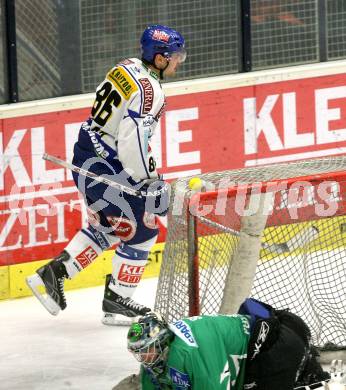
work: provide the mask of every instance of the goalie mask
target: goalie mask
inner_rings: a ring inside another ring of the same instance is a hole
[[[142,317],[136,322],[132,324],[127,335],[128,349],[134,356],[137,360],[145,366],[153,368],[166,360],[168,352],[169,344],[173,337],[172,333],[168,328],[166,321],[158,314],[151,312]]]
[[[162,25],[153,25],[146,28],[143,33],[141,39],[142,55],[142,59],[148,63],[154,65],[155,57],[158,53],[169,59],[175,56],[180,64],[186,60],[185,41],[181,34],[173,29]]]

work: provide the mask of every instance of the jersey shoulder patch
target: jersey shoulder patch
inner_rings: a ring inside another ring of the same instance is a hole
[[[109,71],[106,77],[115,87],[121,94],[125,100],[129,100],[130,96],[136,91],[139,90],[134,80],[124,68],[120,66],[121,67],[116,67]]]
[[[192,331],[189,325],[182,320],[179,320],[169,324],[169,329],[177,336],[181,339],[189,346],[194,347],[198,347],[198,345],[194,337],[193,336]]]
[[[169,374],[171,378],[173,385],[175,385],[175,389],[180,390],[189,389],[191,386],[191,382],[189,377],[187,373],[183,373],[172,367],[169,367]]]

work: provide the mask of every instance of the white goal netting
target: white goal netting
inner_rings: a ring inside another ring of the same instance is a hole
[[[299,315],[308,323],[312,331],[313,341],[316,346],[327,348],[346,348],[346,179],[346,157],[342,156],[269,166],[249,168],[200,175],[206,184],[207,190],[201,193],[193,193],[187,188],[188,178],[179,180],[173,186],[171,210],[168,219],[168,232],[156,299],[155,308],[171,320],[184,316],[219,312],[223,300],[233,299],[238,290],[224,297],[225,285],[248,283],[246,266],[228,282],[227,275],[235,267],[241,246],[246,261],[256,254],[254,279],[251,275],[251,295],[281,309],[287,308]],[[266,196],[263,214],[265,227],[258,235],[259,244],[256,250],[251,240],[256,234],[245,235],[242,229],[243,215],[256,215],[250,209],[258,207],[258,198]]]

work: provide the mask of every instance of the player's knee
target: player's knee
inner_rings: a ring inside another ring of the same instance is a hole
[[[138,260],[147,260],[149,254],[149,250],[142,250],[130,245],[126,244],[127,243],[123,243],[119,245],[119,246],[116,250],[116,254],[121,257],[125,259]]]
[[[102,251],[106,250],[119,241],[114,235],[108,234],[101,231],[97,229],[93,226],[90,223],[89,225],[86,229],[82,229],[82,232],[92,240],[100,249]]]
[[[149,253],[150,250],[155,243],[156,242],[157,236],[154,237],[141,243],[135,244],[127,244],[126,242],[122,242],[117,249],[116,252],[119,256],[125,258],[125,259],[142,260],[147,260]]]
[[[146,251],[150,251],[150,250],[152,247],[156,242],[158,235],[157,233],[155,236],[147,240],[140,243],[135,244],[131,244],[131,247],[137,249]]]

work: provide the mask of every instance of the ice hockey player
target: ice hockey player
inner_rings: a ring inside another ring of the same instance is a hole
[[[141,369],[139,381],[142,390],[170,389],[177,390],[224,390],[228,389],[281,390],[291,390],[296,386],[318,382],[329,377],[328,373],[323,372],[310,343],[310,331],[306,324],[298,317],[287,311],[278,311],[258,301],[245,300],[240,312],[248,314],[201,316],[182,319],[169,324],[158,314],[150,312],[131,325],[127,338],[129,350],[141,364]],[[121,389],[117,386],[113,389]]]
[[[64,291],[64,279],[73,277],[89,265],[105,250],[120,242],[112,260],[113,267],[112,274],[107,275],[103,302],[104,324],[113,324],[115,315],[120,314],[131,317],[145,314],[149,309],[133,300],[132,295],[141,278],[151,248],[156,240],[158,232],[156,220],[157,215],[164,215],[168,212],[169,194],[169,186],[161,178],[157,171],[151,141],[156,126],[165,106],[165,99],[159,79],[174,76],[180,64],[185,61],[186,55],[183,36],[171,28],[161,25],[153,25],[146,28],[141,37],[142,59],[131,58],[120,62],[108,72],[103,82],[97,87],[95,99],[90,118],[82,124],[74,150],[73,164],[99,175],[140,191],[142,196],[138,197],[122,192],[81,175],[73,174],[74,180],[86,202],[89,219],[89,226],[78,231],[63,251],[48,264],[38,269],[36,274],[27,278],[27,283],[35,295],[51,314],[55,315],[66,307]],[[38,285],[44,285],[47,294],[47,298],[39,293]]]

